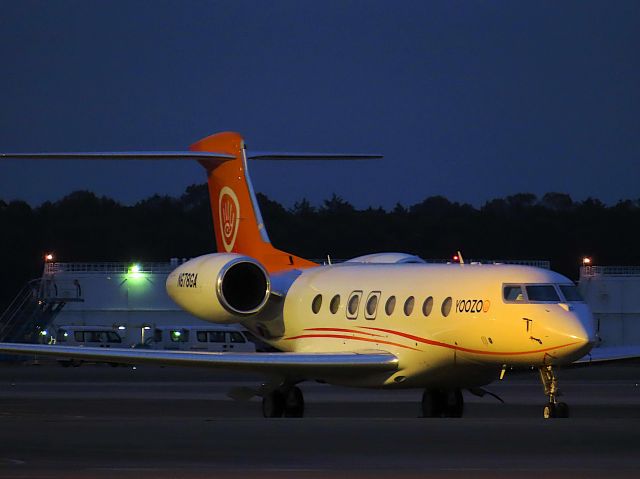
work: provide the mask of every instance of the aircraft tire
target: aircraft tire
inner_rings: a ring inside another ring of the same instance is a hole
[[[284,396],[281,391],[275,390],[270,392],[263,396],[262,403],[262,410],[264,418],[273,418],[282,417],[285,409],[285,400]]]
[[[561,418],[568,418],[569,416],[569,407],[566,403],[562,402],[560,402],[556,404],[556,417]]]
[[[461,389],[455,389],[457,390],[447,391],[443,393],[445,400],[445,416],[451,418],[460,418],[463,416],[464,408],[464,401]]]
[[[444,399],[442,392],[438,390],[430,390],[428,389],[424,391],[421,404],[422,410],[422,417],[426,418],[441,417],[443,416],[444,406]]]
[[[284,402],[284,416],[291,418],[300,418],[304,416],[304,407],[305,409],[303,393],[299,388],[294,386],[287,391]]]

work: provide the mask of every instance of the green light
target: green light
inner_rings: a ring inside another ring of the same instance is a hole
[[[142,267],[138,264],[136,263],[131,265],[128,269],[127,275],[128,279],[137,279],[142,278],[145,276],[142,272]]]

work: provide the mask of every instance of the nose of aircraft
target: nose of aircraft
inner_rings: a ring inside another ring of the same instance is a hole
[[[571,344],[566,348],[564,356],[568,362],[572,362],[586,355],[592,348],[596,341],[595,327],[591,313],[588,308],[583,311],[580,307],[579,310],[571,312],[574,313],[566,315],[562,324],[562,329],[561,334],[566,344]]]

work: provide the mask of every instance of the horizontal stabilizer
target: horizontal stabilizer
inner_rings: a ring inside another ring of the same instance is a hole
[[[0,153],[0,159],[25,159],[40,160],[44,159],[59,160],[213,160],[223,161],[235,159],[234,155],[218,152],[196,151],[126,151],[124,152],[63,152],[41,153]],[[362,154],[301,153],[270,153],[265,152],[248,154],[246,159],[255,160],[278,160],[285,161],[308,160],[360,160],[381,159],[383,155]]]
[[[339,376],[343,374],[353,375],[359,373],[392,371],[397,370],[398,360],[396,356],[385,352],[306,353],[225,353],[115,348],[81,347],[51,345],[0,343],[0,353],[27,355],[38,355],[78,359],[90,361],[132,364],[149,364],[198,367],[235,370],[269,374],[298,374],[306,377],[317,378],[325,376]]]
[[[363,160],[380,159],[384,156],[377,154],[355,154],[321,153],[288,153],[266,152],[255,152],[253,153],[248,153],[247,158],[251,160],[278,160],[285,161],[308,160]]]
[[[0,153],[0,159],[32,159],[37,160],[41,159],[64,160],[212,160],[225,161],[234,159],[236,156],[227,153],[194,151],[131,151],[129,152],[78,152],[56,153]]]

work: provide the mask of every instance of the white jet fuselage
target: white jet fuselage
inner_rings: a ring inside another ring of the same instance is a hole
[[[323,352],[386,351],[398,357],[398,370],[376,375],[322,377],[327,382],[366,387],[476,387],[496,380],[502,368],[567,364],[586,354],[593,344],[595,335],[592,316],[585,302],[566,299],[560,287],[576,288],[569,279],[551,271],[532,267],[509,265],[370,264],[347,262],[342,264],[317,267],[273,277],[273,283],[282,289],[275,304],[256,314],[238,318],[239,322],[281,351],[304,353]],[[170,276],[167,282],[169,294],[188,310],[213,297],[215,282],[201,282],[202,291],[177,286],[177,274],[190,268],[187,263]],[[530,286],[552,287],[558,298],[542,301],[529,298],[527,291]],[[505,300],[505,287],[520,288],[522,294]],[[205,319],[216,322],[216,316]]]

